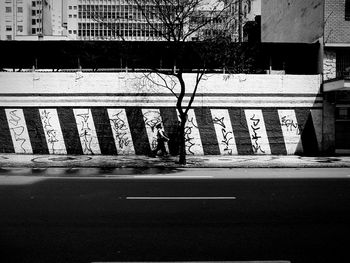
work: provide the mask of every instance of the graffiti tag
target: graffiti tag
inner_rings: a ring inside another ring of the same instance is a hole
[[[113,126],[112,127],[115,132],[115,138],[118,144],[120,149],[122,149],[130,144],[130,141],[128,137],[127,136],[127,126],[124,120],[119,116],[122,112],[122,109],[121,111],[117,113],[112,116],[113,118],[109,120],[112,121]]]
[[[224,117],[220,118],[216,117],[213,120],[214,124],[216,124],[220,126],[222,135],[223,136],[223,140],[221,142],[224,146],[224,152],[225,152],[230,155],[232,155],[233,150],[229,148],[230,141],[233,139],[233,133],[226,130],[226,126],[224,123]]]
[[[252,146],[254,153],[258,153],[259,150],[261,153],[265,153],[266,152],[262,149],[260,143],[259,145],[259,140],[261,137],[260,135],[259,137],[258,131],[262,128],[259,126],[260,120],[260,119],[255,117],[255,114],[253,114],[253,115],[250,119],[253,123],[253,125],[251,125],[251,128],[253,132],[252,137],[252,139],[254,142]]]

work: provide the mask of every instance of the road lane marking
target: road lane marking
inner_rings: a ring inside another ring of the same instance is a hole
[[[165,197],[167,196],[162,197],[148,196],[137,196],[139,197],[129,196],[131,197],[126,197],[126,199],[131,200],[234,200],[237,198],[235,197],[201,197],[179,196],[173,196]]]
[[[143,178],[148,179],[157,178],[163,178],[170,179],[168,178],[175,179],[180,179],[178,178],[185,179],[192,179],[196,178],[200,179],[207,178],[212,178],[215,176],[209,176],[211,175],[205,176],[198,176],[178,175],[135,175],[134,178]]]

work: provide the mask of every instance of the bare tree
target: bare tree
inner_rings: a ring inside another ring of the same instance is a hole
[[[225,41],[225,47],[229,47],[228,43],[230,42],[233,23],[236,18],[232,11],[234,1],[208,0],[126,0],[132,8],[131,14],[134,21],[147,24],[152,36],[157,40],[172,42],[176,47],[176,54],[172,54],[174,61],[174,68],[166,70],[153,67],[149,69],[152,74],[143,74],[147,79],[155,85],[163,87],[171,92],[176,98],[176,107],[179,118],[179,164],[186,164],[186,147],[185,130],[188,113],[195,99],[198,88],[206,73],[212,60],[218,59],[217,54],[212,51],[218,51],[218,41]],[[200,62],[196,69],[196,75],[193,87],[188,87],[184,78],[184,73],[186,70],[185,44],[190,40],[194,40],[200,42],[196,51]],[[105,24],[111,28],[120,39],[125,40],[124,36],[119,29],[116,30],[115,25],[119,20],[110,21],[109,19],[95,15],[94,19]]]

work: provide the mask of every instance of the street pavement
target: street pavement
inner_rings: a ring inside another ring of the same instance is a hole
[[[179,168],[183,167],[192,168],[327,168],[350,168],[350,156],[315,156],[315,157],[291,155],[282,156],[270,155],[259,155],[213,156],[203,155],[205,156],[187,156],[187,162],[186,167],[177,163],[178,157],[171,156],[166,158],[158,157],[151,157],[138,155],[130,156],[83,155],[40,155],[18,154],[0,154],[0,167],[24,167],[33,168],[56,167],[94,167],[117,168],[140,168],[144,167],[151,168]]]
[[[283,260],[295,263],[309,263],[350,262],[348,245],[350,241],[350,190],[350,178],[293,178],[253,179],[249,178],[225,179],[209,178],[213,169],[236,173],[246,171],[260,173],[262,169],[194,168],[197,170],[202,169],[202,177],[208,176],[208,178],[199,180],[190,177],[190,171],[184,177],[170,180],[161,176],[154,178],[91,177],[1,176],[0,185],[0,262],[36,262],[113,262],[240,261]],[[344,172],[348,168],[311,168],[312,173],[316,174],[326,170],[330,175]],[[293,168],[294,173],[303,173],[310,168],[301,169]],[[46,168],[38,170],[55,169],[61,170],[67,168]],[[278,169],[289,173],[289,169]]]

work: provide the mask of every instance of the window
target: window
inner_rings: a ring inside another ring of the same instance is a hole
[[[32,34],[36,34],[36,29],[34,27],[32,30]]]
[[[72,34],[72,30],[67,31],[70,33],[68,34]]]
[[[6,31],[12,31],[12,26],[8,25],[6,27]]]
[[[18,7],[17,10],[18,13],[23,13],[23,7]]]
[[[72,6],[69,6],[69,10],[72,10]]]
[[[346,0],[345,3],[345,19],[346,21],[350,21],[350,0]]]
[[[72,16],[73,15],[69,14],[69,18],[72,18]]]
[[[12,36],[10,35],[6,35],[6,39],[8,40],[12,40]]]
[[[32,19],[32,25],[36,25],[36,20],[34,19]]]
[[[5,8],[6,12],[7,13],[11,13],[12,12],[12,8],[11,7],[7,7]]]

